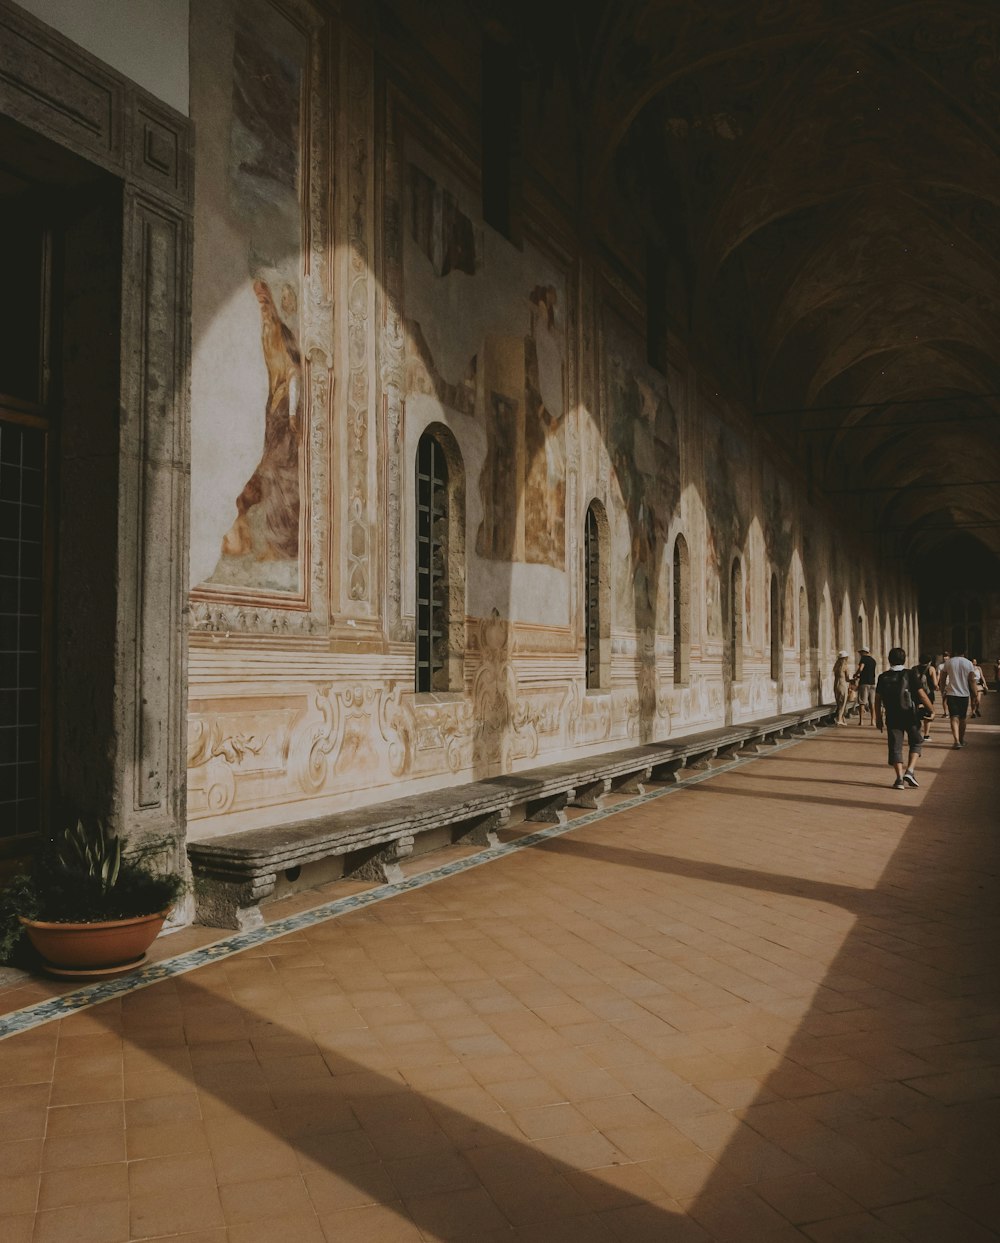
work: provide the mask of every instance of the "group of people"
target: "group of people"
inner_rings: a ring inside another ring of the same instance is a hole
[[[855,674],[849,675],[849,653],[840,650],[833,670],[837,725],[845,725],[852,699],[856,700],[859,725],[864,725],[867,710],[870,724],[887,733],[889,763],[895,771],[894,789],[917,788],[914,768],[924,742],[930,741],[937,696],[943,696],[942,716],[949,718],[954,750],[965,748],[967,719],[980,715],[980,699],[990,689],[978,661],[969,659],[964,651],[943,654],[939,661],[929,656],[907,669],[905,650],[895,646],[888,654],[889,669],[877,676],[877,664],[867,647],[861,647]],[[1000,661],[997,662],[997,679],[1000,686]]]

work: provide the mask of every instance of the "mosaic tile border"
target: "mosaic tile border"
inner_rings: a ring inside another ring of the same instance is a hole
[[[189,972],[277,938],[421,888],[658,799],[750,763],[762,756],[740,757],[700,772],[695,771],[676,784],[668,785],[622,801],[609,808],[590,811],[563,824],[555,824],[403,880],[333,900],[250,931],[235,933],[218,941],[141,968],[129,974],[83,986],[55,998],[36,1003],[0,1016],[0,1041],[99,1004]],[[808,735],[774,743],[765,754],[770,755],[804,741]]]

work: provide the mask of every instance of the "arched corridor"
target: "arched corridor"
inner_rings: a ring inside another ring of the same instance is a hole
[[[0,212],[9,246],[0,403],[0,1243],[546,1243],[931,1241],[997,1238],[996,798],[999,693],[976,715],[978,678],[1000,676],[1000,6],[987,0],[80,0],[0,0]],[[157,932],[149,952],[121,950],[97,984],[59,953],[36,950],[28,920],[91,938],[100,914]],[[939,719],[915,773],[873,729],[872,682],[892,664],[890,716],[920,743],[910,699],[937,681]]]

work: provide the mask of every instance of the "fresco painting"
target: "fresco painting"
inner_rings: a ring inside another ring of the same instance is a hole
[[[475,553],[485,560],[565,568],[565,501],[566,497],[564,297],[560,283],[537,279],[528,250],[499,267],[486,263],[482,223],[462,208],[457,195],[423,167],[411,161],[407,178],[408,240],[427,265],[417,272],[412,262],[407,270],[422,295],[440,296],[427,289],[428,279],[441,291],[455,327],[449,343],[428,341],[418,314],[407,318],[406,392],[433,395],[446,410],[473,417],[486,432],[486,453],[478,479],[483,516],[475,535]],[[464,340],[467,353],[452,367],[434,355]]]
[[[268,382],[257,403],[241,412],[240,441],[256,440],[260,459],[234,500],[235,518],[220,539],[218,562],[205,584],[249,593],[299,593],[302,583],[302,495],[305,445],[300,313],[302,254],[302,110],[304,41],[269,2],[254,0],[233,9],[232,77],[226,175],[228,213],[242,240],[248,286],[260,310],[260,349]]]
[[[722,640],[725,635],[723,613],[723,584],[727,592],[732,556],[744,543],[748,521],[748,500],[746,483],[749,473],[749,456],[744,441],[717,416],[711,415],[705,419],[704,462],[706,493],[706,524],[707,632],[710,640]],[[745,616],[750,616],[749,601],[744,604]]]
[[[611,309],[606,307],[605,340],[607,370],[606,402],[611,462],[627,525],[618,537],[615,571],[616,596],[625,610],[619,621],[647,627],[666,622],[666,599],[658,600],[657,573],[663,557],[670,525],[679,504],[680,492],[679,440],[676,414],[669,400],[665,377],[646,363],[644,340]]]

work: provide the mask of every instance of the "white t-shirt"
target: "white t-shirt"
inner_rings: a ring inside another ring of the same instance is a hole
[[[971,661],[962,656],[953,656],[944,664],[944,671],[947,678],[947,694],[955,696],[970,697],[970,680],[975,683],[975,672]]]

